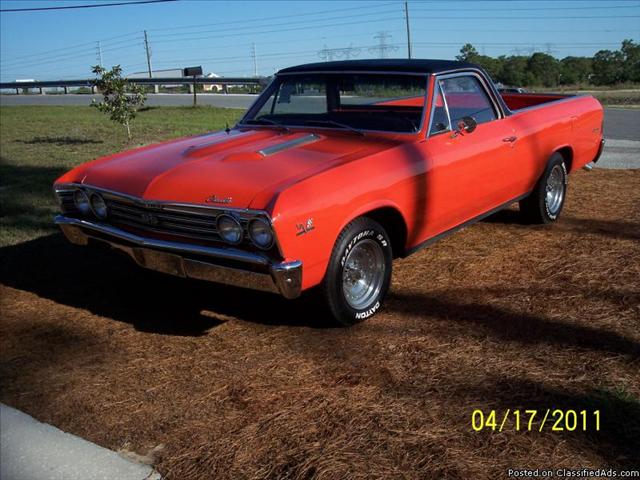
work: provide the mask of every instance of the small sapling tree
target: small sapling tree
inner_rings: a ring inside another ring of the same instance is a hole
[[[108,114],[111,120],[120,124],[126,128],[128,139],[131,140],[131,134],[130,123],[136,115],[138,109],[144,105],[146,98],[142,87],[134,84],[130,84],[126,79],[122,77],[122,69],[119,65],[113,66],[110,71],[101,66],[97,65],[92,68],[92,72],[97,75],[96,86],[103,95],[103,101],[99,102],[93,101],[91,105],[100,111]]]

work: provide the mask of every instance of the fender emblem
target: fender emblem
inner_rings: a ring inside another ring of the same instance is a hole
[[[218,196],[214,194],[206,199],[205,202],[209,203],[226,204],[232,203],[233,200],[232,197],[218,197]]]
[[[303,235],[313,230],[314,230],[315,226],[314,225],[313,218],[309,218],[304,224],[302,223],[296,224],[297,236]]]

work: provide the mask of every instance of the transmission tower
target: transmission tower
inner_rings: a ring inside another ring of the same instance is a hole
[[[335,59],[342,58],[349,59],[359,55],[361,50],[352,46],[340,48],[329,48],[324,44],[324,48],[318,52],[318,56],[322,59],[326,61],[332,61]]]
[[[387,58],[387,53],[398,50],[398,47],[387,43],[387,40],[393,36],[387,32],[383,31],[375,35],[374,38],[378,40],[379,44],[373,47],[369,47],[369,52],[373,53],[377,52],[378,58]]]
[[[101,42],[99,41],[95,43],[97,43],[96,50],[96,57],[98,61],[99,66],[101,67],[103,66],[102,53]]]

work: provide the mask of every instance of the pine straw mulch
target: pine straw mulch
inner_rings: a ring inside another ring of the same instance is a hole
[[[59,428],[113,449],[127,448],[141,454],[160,444],[166,445],[155,466],[168,479],[316,478],[325,479],[408,478],[491,479],[504,476],[507,467],[630,467],[640,463],[640,171],[597,171],[572,174],[568,202],[561,221],[551,226],[521,226],[514,211],[505,211],[394,264],[394,283],[383,313],[351,329],[324,328],[323,313],[313,297],[290,302],[271,296],[203,284],[142,271],[123,258],[105,252],[69,247],[58,233],[0,250],[1,310],[0,352],[1,400]],[[601,409],[601,431],[573,432],[515,432],[511,421],[502,432],[474,432],[470,426],[473,409]]]

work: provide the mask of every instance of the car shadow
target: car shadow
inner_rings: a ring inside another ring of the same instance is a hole
[[[16,143],[29,144],[27,145],[44,144],[49,144],[59,146],[93,144],[100,144],[105,143],[101,140],[67,136],[51,137],[45,137],[37,136],[27,140],[16,140]]]
[[[640,240],[640,224],[626,221],[612,220],[604,220],[561,215],[555,225],[554,223],[552,228],[571,233],[600,235],[617,239]],[[504,209],[484,219],[483,222],[488,223],[508,225],[527,225],[527,222],[521,217],[520,212],[516,209]]]
[[[126,254],[107,248],[80,247],[69,244],[60,232],[0,249],[0,282],[14,288],[31,292],[59,303],[88,310],[95,314],[133,325],[137,330],[162,334],[198,336],[223,323],[230,317],[237,318],[260,324],[300,326],[323,328],[332,326],[315,295],[307,294],[298,299],[289,301],[276,295],[175,277],[150,271],[137,266]]]
[[[617,333],[595,327],[557,320],[522,312],[512,311],[486,303],[463,303],[457,300],[451,300],[441,295],[431,295],[396,292],[390,294],[386,304],[387,309],[394,312],[414,315],[419,317],[425,315],[453,322],[472,325],[479,328],[482,333],[504,341],[517,342],[523,344],[544,344],[587,349],[628,356],[632,358],[640,358],[640,343]]]

